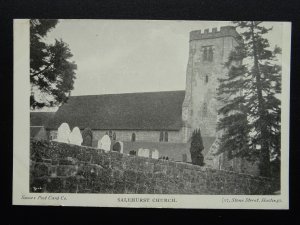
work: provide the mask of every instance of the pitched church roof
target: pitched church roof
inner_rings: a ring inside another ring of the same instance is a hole
[[[50,119],[55,115],[55,112],[30,112],[30,126],[44,126],[48,121]]]
[[[167,91],[165,92],[154,92],[136,93],[114,94],[96,95],[80,96],[71,96],[68,101],[60,107],[53,118],[49,122],[46,127],[49,129],[56,129],[64,122],[68,123],[71,129],[77,125],[81,130],[89,126],[92,129],[105,130],[109,129],[116,130],[179,130],[182,125],[181,112],[182,114],[182,105],[186,91]]]

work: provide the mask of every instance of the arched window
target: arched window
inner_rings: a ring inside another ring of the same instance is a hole
[[[167,142],[168,142],[168,132],[165,132],[164,141]]]
[[[204,103],[203,106],[203,116],[207,116],[207,103]]]
[[[132,133],[131,141],[134,142],[136,141],[136,137],[135,133]]]
[[[162,142],[163,140],[163,131],[161,131],[160,134],[159,141]]]
[[[204,47],[203,56],[203,61],[207,61],[208,60],[208,56],[207,47]]]
[[[114,131],[113,134],[112,139],[115,140],[116,140],[116,133]]]
[[[212,47],[209,47],[208,56],[208,61],[213,61],[213,51]]]
[[[205,77],[205,83],[208,83],[208,79],[209,79],[207,74]]]
[[[109,136],[112,140],[112,130],[109,130]]]

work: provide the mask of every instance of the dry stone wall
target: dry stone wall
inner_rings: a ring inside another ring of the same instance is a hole
[[[53,142],[32,140],[30,147],[30,192],[37,192],[66,193],[116,193],[121,194],[125,193],[138,194],[259,194],[271,194],[279,189],[278,182],[275,180],[243,174],[239,174],[227,171],[214,170],[185,163],[181,163],[122,154],[118,152],[106,152],[102,150],[89,147]]]

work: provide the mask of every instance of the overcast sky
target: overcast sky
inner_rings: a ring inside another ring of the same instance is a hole
[[[177,90],[185,90],[185,76],[188,58],[189,44],[189,31],[217,27],[232,24],[228,22],[204,21],[167,21],[135,20],[60,20],[56,27],[47,35],[47,42],[53,42],[55,38],[61,39],[68,44],[73,54],[73,59],[78,66],[74,88],[70,95],[86,95],[116,93],[143,92]],[[281,46],[281,23],[267,23],[268,26],[272,25],[273,29],[268,36],[272,46],[276,45]]]

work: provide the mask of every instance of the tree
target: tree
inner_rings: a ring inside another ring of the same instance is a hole
[[[48,20],[32,19],[30,22],[30,78],[31,88],[30,105],[31,109],[41,108],[46,106],[49,107],[56,106],[66,101],[70,92],[73,88],[75,76],[75,70],[77,69],[77,65],[73,62],[68,61],[73,56],[67,44],[61,40],[56,39],[54,44],[47,44],[44,39],[48,33],[58,24],[58,20]]]
[[[191,139],[191,145],[190,149],[192,164],[202,166],[204,165],[204,158],[202,152],[202,151],[204,148],[202,139],[200,129],[199,129],[194,130]]]
[[[277,62],[277,55],[282,51],[277,47],[271,51],[268,40],[263,36],[271,30],[263,26],[261,21],[236,21],[235,24],[242,30],[239,44],[230,55],[227,63],[228,73],[225,79],[219,79],[220,83],[218,90],[218,99],[224,104],[218,111],[220,118],[217,129],[223,133],[220,148],[221,152],[227,152],[233,157],[248,157],[259,156],[260,172],[260,176],[270,176],[270,159],[280,157],[280,126],[281,103],[277,96],[281,94],[281,67]]]

